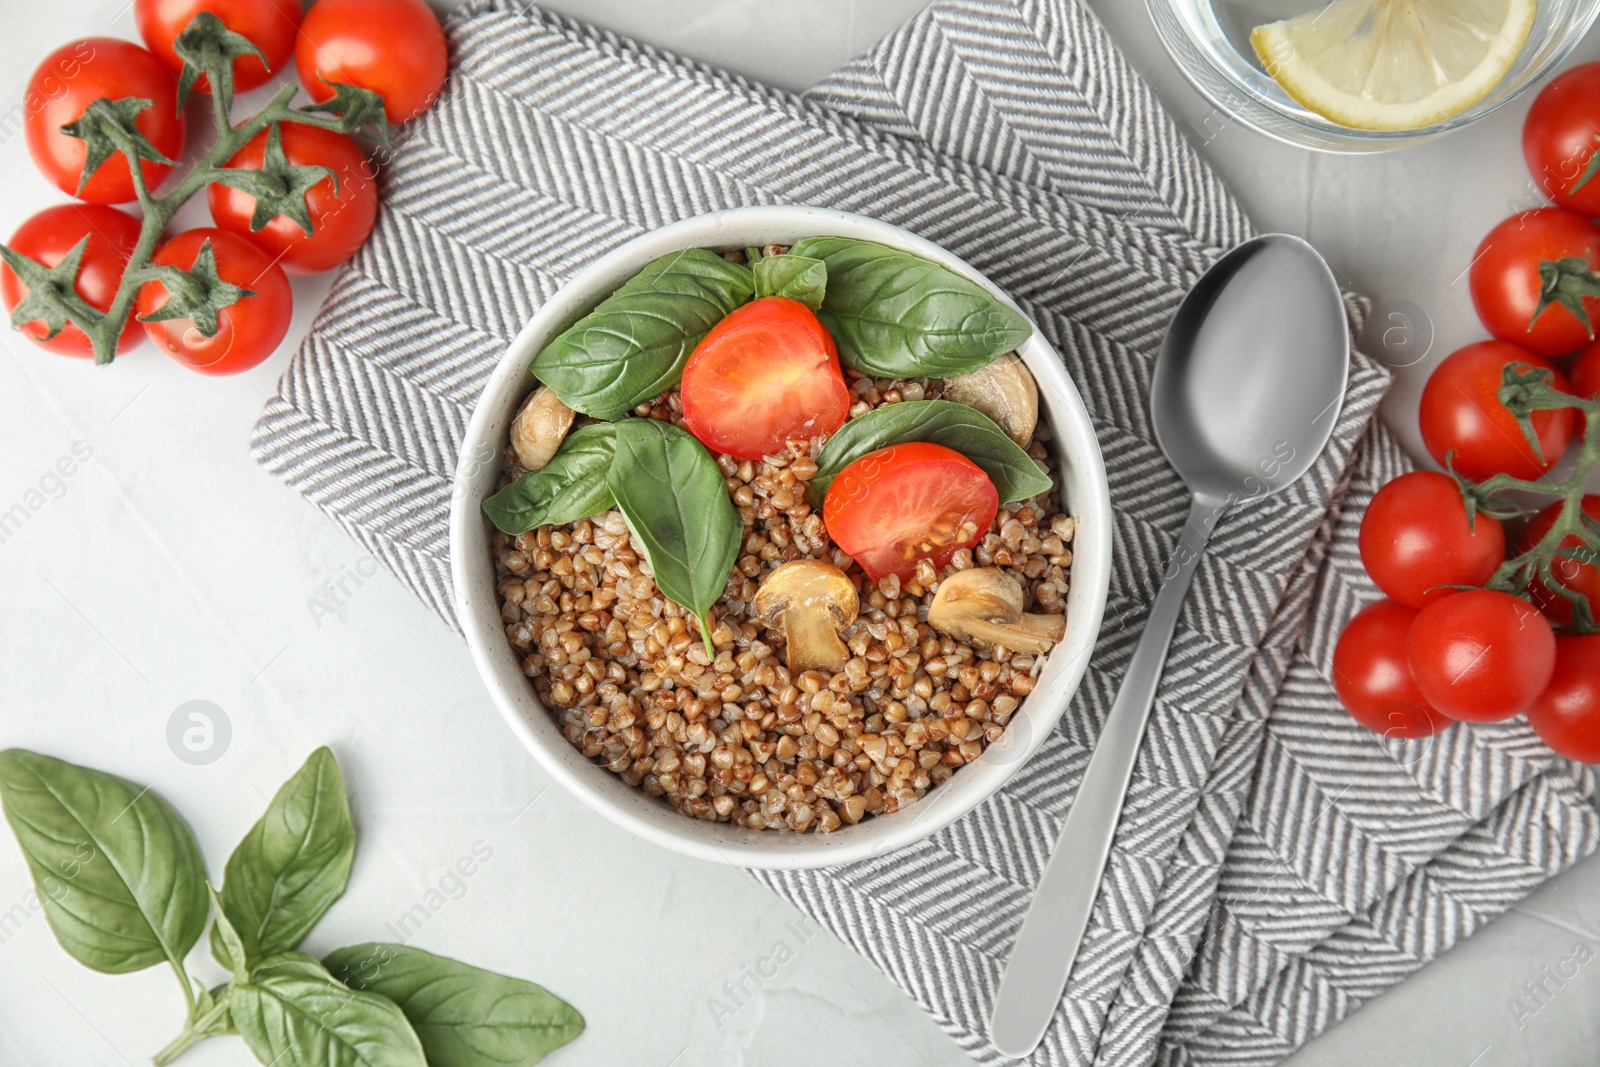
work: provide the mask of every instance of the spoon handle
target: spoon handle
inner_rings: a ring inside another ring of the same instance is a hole
[[[1217,500],[1197,493],[1139,642],[1017,938],[997,996],[990,1023],[991,1042],[1005,1056],[1022,1059],[1036,1049],[1055,1014],[1090,917],[1181,606],[1195,570],[1223,504]]]

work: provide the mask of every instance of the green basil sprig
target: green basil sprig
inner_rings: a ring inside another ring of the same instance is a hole
[[[750,268],[702,249],[688,249],[653,261],[540,351],[532,362],[531,371],[571,408],[601,420],[615,419],[680,382],[684,363],[696,345],[724,316],[752,298],[754,283]]]
[[[48,921],[61,946],[84,964],[108,973],[124,973],[167,962],[181,982],[189,1014],[180,1036],[152,1058],[161,1067],[206,1038],[237,1033],[262,1063],[280,1067],[458,1067],[487,1062],[530,1064],[580,1034],[584,1020],[574,1009],[541,987],[401,946],[385,946],[395,967],[348,986],[295,946],[343,891],[353,856],[354,835],[339,769],[331,751],[320,747],[282,788],[227,862],[224,890],[212,889],[192,834],[177,813],[151,790],[102,772],[16,748],[0,753],[0,803],[26,858]],[[183,962],[203,932],[211,915],[213,952],[232,971],[229,983],[207,990],[190,975]],[[370,956],[373,946],[358,946],[329,958],[338,962]]]
[[[484,501],[482,508],[497,528],[508,534],[518,535],[542,525],[570,523],[593,516],[614,506],[614,499],[607,478],[615,447],[615,425],[608,423],[585,425],[569,434],[547,466],[525,474]]]
[[[721,596],[742,546],[743,524],[728,495],[725,481],[713,457],[695,437],[673,425],[654,418],[625,419],[616,424],[615,460],[608,473],[608,483],[628,527],[644,549],[660,592],[694,614],[708,655],[714,658],[709,610]]]
[[[43,910],[62,947],[83,965],[108,974],[130,973],[164,962],[178,969],[204,930],[209,904],[204,862],[186,824],[162,798],[132,782],[21,749],[0,751],[0,801],[29,867]]]
[[[827,265],[822,261],[790,253],[760,258],[753,266],[755,297],[780,296],[797,300],[807,305],[812,311],[817,311],[822,305],[827,284]]]
[[[826,292],[817,315],[836,340],[842,363],[862,372],[885,377],[950,376],[974,371],[1021,344],[1032,332],[1025,318],[992,297],[983,287],[930,261],[879,244],[838,237],[808,237],[796,243],[787,255],[818,259],[826,264]]]
[[[330,971],[352,989],[376,992],[399,1006],[418,1036],[430,1067],[481,1067],[488,1064],[528,1064],[575,1039],[584,1030],[584,1020],[572,1007],[534,983],[495,973],[399,944],[367,943],[335,951],[323,961]]]
[[[315,750],[300,769],[278,790],[261,819],[253,826],[228,859],[220,896],[222,907],[245,950],[245,965],[294,949],[344,891],[353,860],[355,838],[340,772],[331,750],[324,746]],[[226,968],[237,965],[214,923],[211,940],[213,956]]]
[[[876,408],[848,421],[829,439],[817,457],[818,471],[809,483],[808,498],[813,507],[820,508],[833,479],[852,461],[888,445],[919,441],[943,445],[965,455],[985,471],[996,486],[1002,504],[1030,498],[1048,490],[1053,483],[1049,475],[992,420],[968,405],[942,400],[901,402]]]

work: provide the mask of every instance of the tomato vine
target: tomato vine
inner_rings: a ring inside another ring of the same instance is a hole
[[[172,165],[134,123],[152,101],[135,97],[94,100],[78,119],[61,127],[62,132],[85,141],[87,152],[79,189],[103,162],[117,152],[126,157],[143,217],[138,239],[109,308],[102,313],[80,297],[74,285],[87,236],[57,266],[49,267],[0,244],[0,256],[30,291],[11,313],[13,327],[43,319],[50,339],[71,322],[92,340],[95,364],[111,363],[141,285],[154,279],[185,295],[184,312],[192,316],[197,331],[209,338],[217,332],[217,312],[251,294],[249,290],[221,283],[207,273],[210,256],[187,271],[150,265],[150,259],[173,216],[194,195],[216,181],[255,195],[262,210],[289,216],[312,232],[304,196],[322,179],[340,180],[326,167],[285,165],[274,128],[264,166],[252,169],[224,166],[236,153],[261,132],[289,121],[345,134],[361,132],[387,142],[389,131],[380,94],[349,84],[332,84],[333,96],[320,103],[290,106],[299,86],[286,84],[259,113],[233,123],[234,59],[248,54],[268,60],[248,38],[229,30],[215,14],[200,11],[175,40],[173,48],[185,64],[178,80],[178,110],[202,74],[210,86],[216,142],[164,195],[156,195],[145,180],[141,159]]]
[[[1572,605],[1571,631],[1580,634],[1600,633],[1600,621],[1596,620],[1584,592],[1569,588],[1554,571],[1558,559],[1566,559],[1580,565],[1600,564],[1600,525],[1583,507],[1586,485],[1600,458],[1600,401],[1581,398],[1555,388],[1551,371],[1513,362],[1505,367],[1498,399],[1516,418],[1536,453],[1541,449],[1531,419],[1535,411],[1575,408],[1585,420],[1575,466],[1562,482],[1528,480],[1501,473],[1475,483],[1450,470],[1461,486],[1469,519],[1478,512],[1501,520],[1532,515],[1537,509],[1527,507],[1505,494],[1519,492],[1560,499],[1560,509],[1549,529],[1529,548],[1509,557],[1485,586],[1522,596],[1535,581]],[[1579,544],[1562,544],[1570,537],[1577,537]]]

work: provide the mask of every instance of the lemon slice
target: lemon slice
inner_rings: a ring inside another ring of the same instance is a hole
[[[1267,72],[1301,105],[1337,123],[1365,130],[1406,130],[1428,126],[1463,111],[1487,95],[1511,69],[1534,22],[1538,0],[1337,0],[1316,12],[1254,28],[1250,41]]]

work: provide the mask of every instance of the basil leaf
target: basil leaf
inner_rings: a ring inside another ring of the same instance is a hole
[[[249,955],[238,934],[228,917],[220,893],[207,885],[214,906],[211,937],[214,953],[219,962],[230,969],[234,982],[246,982],[248,978],[246,962]]]
[[[228,859],[220,895],[225,913],[245,951],[247,966],[295,947],[344,891],[354,855],[355,838],[338,763],[327,746],[316,749],[297,772],[278,790],[261,819],[252,827]],[[211,939],[212,954],[223,966],[237,969],[222,933],[214,926]]]
[[[422,1047],[399,1007],[374,993],[351,990],[336,980],[313,958],[297,951],[263,960],[248,983],[231,985],[229,997],[231,1021],[260,1063],[298,1067],[427,1067]]]
[[[827,288],[818,316],[834,337],[843,363],[861,372],[886,377],[949,376],[974,371],[1025,341],[1032,331],[1026,320],[975,282],[922,258],[878,244],[836,237],[810,237],[797,242],[786,255],[820,259],[826,264]]]
[[[827,281],[827,267],[823,261],[789,253],[761,258],[753,268],[755,297],[780,296],[800,301],[814,311],[822,307]]]
[[[845,423],[826,443],[817,458],[818,472],[809,482],[808,499],[814,508],[821,508],[830,483],[849,463],[875,450],[895,444],[918,441],[940,444],[963,454],[984,470],[995,484],[1002,504],[1030,498],[1050,489],[1053,479],[991,419],[967,405],[941,400],[903,402],[875,408]]]
[[[576,1038],[585,1028],[584,1018],[571,1006],[538,985],[398,944],[367,943],[338,950],[324,960],[328,969],[352,989],[375,992],[395,1002],[409,1020],[422,1045],[430,1067],[480,1067],[487,1064],[530,1065]]]
[[[615,443],[615,429],[612,424],[588,424],[570,433],[545,468],[525,474],[484,501],[483,509],[496,527],[507,534],[518,535],[541,525],[575,522],[614,507],[614,499],[607,482],[607,472],[612,462]]]
[[[32,874],[38,897],[60,945],[80,963],[104,973],[128,973],[167,961],[178,967],[203,932],[210,906],[204,863],[188,827],[169,805],[149,789],[108,774],[21,749],[0,751],[0,801]]]
[[[661,593],[695,614],[709,655],[715,655],[710,640],[709,608],[721,597],[743,541],[743,524],[729,497],[722,473],[706,448],[689,433],[659,419],[625,419],[616,424],[616,454],[607,481],[629,529],[643,547]]]
[[[679,383],[685,361],[701,338],[727,314],[751,298],[754,286],[750,268],[702,249],[689,249],[653,261],[584,317],[545,346],[534,359],[530,370],[571,408],[601,420],[617,419],[644,401],[659,395]]]

